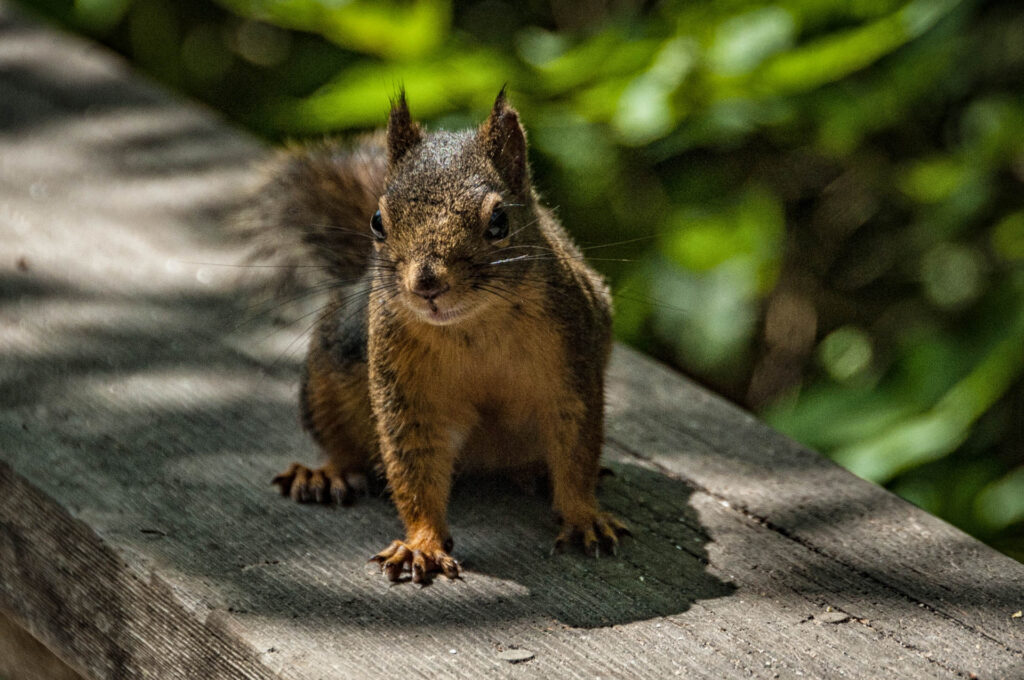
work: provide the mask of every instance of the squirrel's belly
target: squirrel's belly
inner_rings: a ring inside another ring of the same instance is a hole
[[[544,452],[541,448],[536,429],[527,423],[514,425],[504,423],[488,422],[486,417],[483,422],[468,433],[453,433],[453,444],[461,444],[456,462],[456,472],[472,473],[528,467],[544,460]]]

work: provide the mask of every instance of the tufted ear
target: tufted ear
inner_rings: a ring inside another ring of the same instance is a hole
[[[528,187],[529,182],[528,177],[527,150],[525,132],[520,123],[518,113],[508,103],[503,86],[496,99],[489,118],[481,127],[478,134],[486,154],[506,185],[516,194],[522,194]]]
[[[394,165],[411,149],[420,143],[424,137],[420,125],[412,120],[406,100],[404,87],[392,102],[387,129],[387,148],[389,165]]]

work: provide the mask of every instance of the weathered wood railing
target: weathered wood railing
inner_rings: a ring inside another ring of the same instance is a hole
[[[632,523],[635,534],[617,560],[547,554],[556,529],[544,502],[501,489],[457,489],[450,514],[466,578],[425,588],[389,585],[365,559],[399,531],[395,513],[385,500],[372,499],[348,510],[302,507],[278,498],[267,480],[288,461],[315,456],[295,417],[295,367],[302,349],[266,340],[267,328],[250,323],[234,329],[246,297],[231,266],[240,255],[223,237],[217,216],[241,194],[263,149],[203,111],[162,94],[94,47],[26,20],[0,4],[0,575],[0,607],[70,665],[92,678],[299,678],[429,676],[665,677],[1024,677],[1024,622],[1011,616],[1024,606],[1024,567],[871,484],[863,482],[659,365],[620,346],[611,367],[606,457],[617,474],[602,485],[602,502]],[[502,655],[511,649],[532,659],[513,665]]]

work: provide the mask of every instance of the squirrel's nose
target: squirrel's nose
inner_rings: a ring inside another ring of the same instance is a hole
[[[435,299],[448,290],[450,286],[448,284],[441,281],[435,276],[431,275],[426,275],[416,279],[411,289],[413,293],[429,301]]]

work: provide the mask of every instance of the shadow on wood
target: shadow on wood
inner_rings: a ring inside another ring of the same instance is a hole
[[[572,626],[586,628],[615,625],[681,613],[697,601],[727,596],[735,587],[706,572],[708,536],[688,501],[694,489],[683,483],[628,463],[612,463],[613,476],[603,478],[599,497],[603,505],[631,525],[634,536],[624,539],[618,557],[588,558],[577,545],[556,556],[549,555],[557,527],[546,499],[526,496],[493,483],[476,483],[472,489],[457,485],[451,509],[457,554],[461,555],[470,579],[478,572],[515,582],[527,587],[532,609]],[[468,538],[460,541],[458,537],[464,533]]]
[[[410,583],[392,588],[365,560],[401,533],[393,506],[382,499],[363,499],[353,508],[300,506],[279,497],[268,484],[274,470],[296,456],[311,463],[317,455],[298,427],[294,397],[297,380],[294,360],[260,376],[247,356],[224,352],[222,342],[237,322],[239,303],[234,295],[142,296],[102,302],[24,271],[11,277],[0,304],[16,304],[40,321],[52,309],[50,323],[61,328],[61,346],[19,358],[17,375],[7,375],[4,407],[32,409],[43,418],[23,421],[24,430],[35,434],[41,426],[60,441],[78,474],[62,483],[65,500],[101,496],[121,533],[133,525],[136,531],[123,537],[183,576],[213,582],[232,612],[271,619],[342,620],[369,626],[413,618],[418,625],[468,625],[505,620],[551,618],[573,627],[601,627],[685,612],[694,601],[728,595],[734,588],[705,572],[707,536],[688,500],[693,490],[684,483],[628,463],[613,464],[616,474],[602,480],[601,502],[633,526],[634,537],[625,539],[619,557],[589,558],[576,547],[556,556],[549,555],[557,529],[547,500],[476,479],[457,484],[449,513],[458,557],[464,565],[464,580],[453,584],[441,577],[416,603],[396,591],[421,591]],[[322,570],[311,582],[309,568]]]

